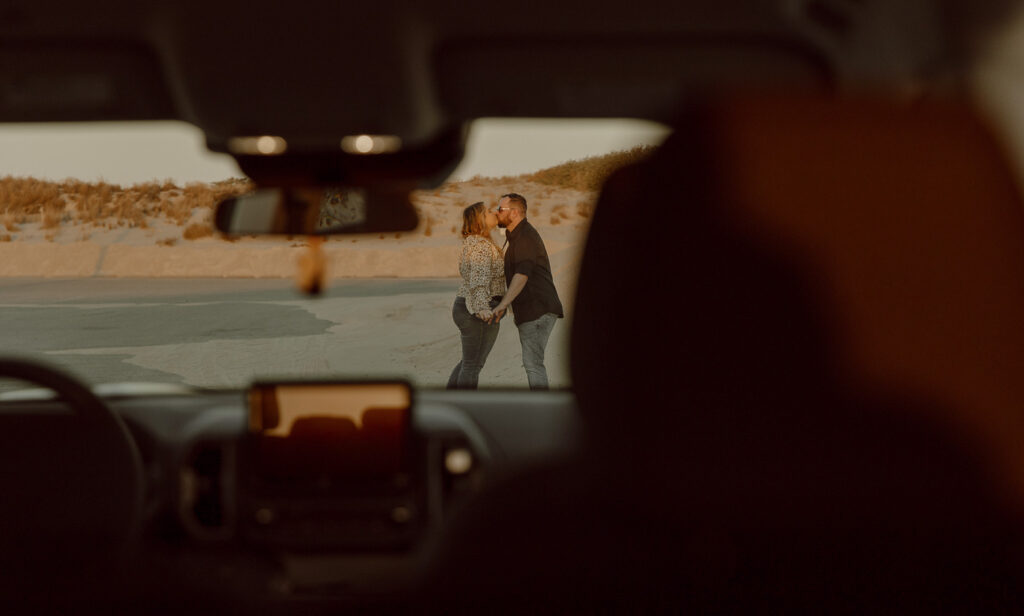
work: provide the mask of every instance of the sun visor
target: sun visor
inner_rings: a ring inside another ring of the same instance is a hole
[[[13,46],[5,45],[0,51],[0,122],[40,122],[173,119],[177,117],[157,59],[148,48],[132,45],[47,46],[35,45]]]

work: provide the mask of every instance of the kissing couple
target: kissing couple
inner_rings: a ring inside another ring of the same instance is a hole
[[[447,389],[476,389],[481,371],[497,339],[501,321],[511,306],[522,349],[522,360],[530,389],[549,389],[544,359],[545,349],[556,320],[565,316],[554,283],[549,258],[540,234],[527,218],[527,199],[520,194],[510,193],[501,196],[495,208],[489,210],[483,202],[474,203],[463,210],[462,243],[459,264],[461,282],[452,310],[452,318],[461,335],[462,356],[450,375]],[[498,247],[491,235],[495,227],[505,229],[505,250]]]

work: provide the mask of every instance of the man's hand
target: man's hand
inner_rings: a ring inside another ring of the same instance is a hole
[[[513,277],[504,296],[497,306],[493,310],[499,321],[502,318],[513,300],[518,296],[525,286],[528,279],[526,275],[517,272]]]
[[[499,307],[496,307],[493,313],[493,317],[491,322],[497,322],[501,320],[506,312],[506,308],[500,307],[500,304]]]

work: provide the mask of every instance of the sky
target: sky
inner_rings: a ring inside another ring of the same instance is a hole
[[[102,180],[121,185],[169,179],[180,185],[195,181],[208,182],[243,176],[231,156],[206,151],[202,131],[185,122],[158,122],[65,124],[0,124],[0,176],[26,176],[52,180],[71,178],[88,181]],[[647,144],[661,143],[668,131],[660,124],[636,120],[573,120],[483,119],[475,122],[470,129],[465,159],[449,179],[468,179],[475,175],[490,176],[514,175],[531,172],[567,161]]]

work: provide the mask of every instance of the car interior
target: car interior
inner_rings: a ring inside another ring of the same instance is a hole
[[[1023,63],[1013,64],[1012,32],[1024,13],[1013,1],[762,0],[476,5],[439,0],[281,3],[214,0],[151,4],[114,0],[100,5],[37,0],[0,4],[0,124],[182,120],[202,129],[209,150],[231,154],[259,190],[221,204],[215,221],[222,233],[308,235],[406,232],[420,224],[408,194],[443,182],[464,156],[469,124],[479,118],[634,118],[664,123],[672,133],[650,157],[614,171],[600,191],[578,275],[570,333],[571,388],[547,390],[431,390],[397,379],[352,379],[329,373],[254,381],[243,388],[148,391],[88,384],[17,348],[0,349],[0,375],[53,391],[53,396],[0,396],[0,605],[33,614],[46,609],[139,613],[496,613],[831,611],[876,613],[1018,611],[1024,564],[1024,224],[1022,145],[1007,114]],[[359,190],[363,211],[356,221],[325,229],[304,192],[334,185]]]

